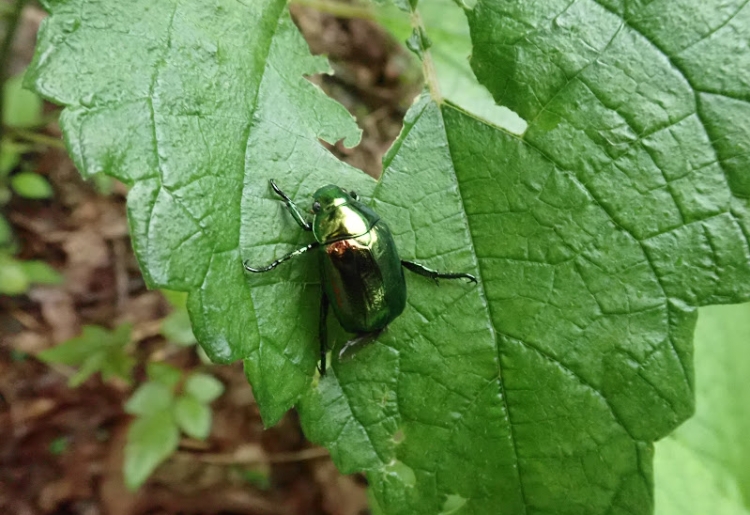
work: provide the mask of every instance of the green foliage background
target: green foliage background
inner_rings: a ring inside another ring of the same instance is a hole
[[[383,179],[377,183],[334,159],[317,141],[357,143],[357,128],[347,113],[303,77],[326,69],[325,59],[311,57],[281,0],[182,0],[113,2],[47,0],[52,16],[44,23],[29,80],[43,96],[66,106],[61,119],[69,151],[84,175],[104,171],[130,184],[129,215],[135,249],[149,285],[189,292],[188,307],[197,339],[212,358],[223,363],[242,358],[265,421],[271,425],[296,403],[308,437],[327,446],[342,471],[367,470],[377,504],[386,513],[473,513],[644,514],[652,511],[652,444],[690,415],[693,406],[692,337],[698,305],[746,301],[750,295],[747,159],[750,154],[748,37],[750,10],[742,1],[617,2],[613,0],[540,2],[479,0],[466,12],[472,41],[472,70],[497,101],[517,111],[529,124],[521,137],[442,98],[434,86],[410,110],[402,133],[385,160]],[[315,376],[318,279],[312,255],[263,276],[246,277],[241,262],[264,263],[308,241],[267,188],[271,177],[300,203],[322,184],[333,182],[362,193],[390,224],[403,256],[439,269],[465,270],[481,278],[478,288],[408,277],[409,305],[384,336],[349,360],[334,360],[329,376]]]
[[[732,306],[716,306],[701,308],[695,334],[696,387],[696,414],[668,437],[656,444],[655,474],[656,486],[656,515],[700,515],[708,513],[720,515],[750,515],[750,469],[746,466],[750,455],[750,445],[746,436],[750,428],[750,384],[747,379],[750,375],[750,304]]]

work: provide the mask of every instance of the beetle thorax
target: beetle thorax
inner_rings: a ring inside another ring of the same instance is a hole
[[[370,227],[368,221],[359,213],[349,205],[344,205],[329,213],[322,213],[316,216],[314,221],[313,228],[315,237],[319,242],[324,243],[359,236],[369,231]]]
[[[321,188],[314,194],[314,209],[313,232],[316,240],[321,243],[325,243],[360,236],[366,233],[372,228],[379,218],[370,208],[355,200],[348,192],[334,185],[329,185]]]

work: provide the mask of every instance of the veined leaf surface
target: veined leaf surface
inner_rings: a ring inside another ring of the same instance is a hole
[[[197,338],[215,360],[243,359],[266,423],[272,423],[296,402],[309,437],[328,446],[340,469],[368,471],[379,506],[387,513],[467,513],[648,514],[652,508],[652,442],[675,428],[692,410],[692,333],[697,305],[745,300],[750,292],[747,159],[749,147],[747,18],[750,12],[743,2],[618,3],[614,2],[478,2],[468,14],[473,41],[473,69],[494,96],[526,118],[530,125],[522,139],[427,95],[411,109],[404,130],[386,160],[380,184],[334,160],[316,140],[356,142],[356,131],[349,117],[303,78],[325,67],[309,55],[280,1],[179,1],[115,3],[73,0],[51,2],[31,74],[38,92],[67,106],[62,120],[69,148],[83,173],[108,172],[133,185],[128,203],[136,251],[150,285],[186,291]],[[301,204],[320,186],[330,181],[359,191],[391,225],[403,259],[416,259],[434,268],[472,272],[480,278],[479,286],[408,276],[409,299],[406,311],[376,343],[333,365],[326,378],[315,379],[318,282],[315,256],[304,256],[268,274],[246,277],[241,262],[264,264],[309,241],[267,186],[270,177]]]

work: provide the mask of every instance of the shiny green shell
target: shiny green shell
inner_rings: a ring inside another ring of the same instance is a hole
[[[406,286],[400,259],[389,228],[374,211],[337,186],[329,185],[321,188],[314,194],[314,204],[313,234],[322,247],[321,267],[323,288],[332,309],[344,330],[355,333],[364,333],[380,330],[403,312],[406,302]]]

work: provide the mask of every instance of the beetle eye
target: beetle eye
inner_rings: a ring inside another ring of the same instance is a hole
[[[317,201],[315,201],[312,206],[312,209],[314,213],[318,213],[320,211],[321,207],[320,203]]]
[[[350,190],[350,195],[353,200],[358,200],[358,196],[356,192],[352,190],[351,192]]]

